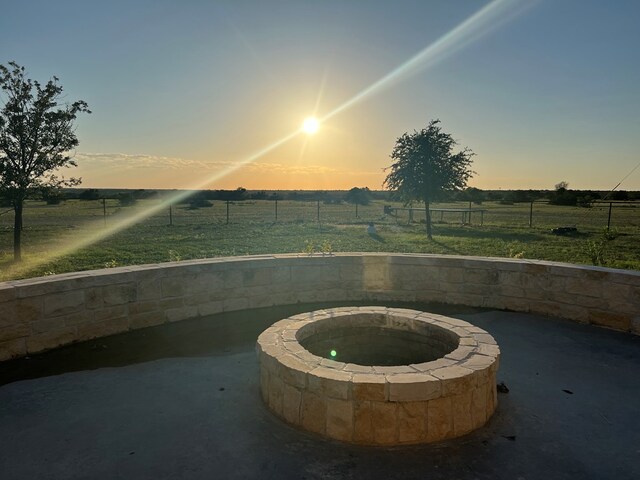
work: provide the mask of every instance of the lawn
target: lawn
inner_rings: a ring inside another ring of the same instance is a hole
[[[175,205],[161,210],[113,233],[110,229],[117,226],[125,219],[159,205],[157,200],[144,200],[131,207],[122,207],[114,200],[106,200],[106,218],[101,201],[69,200],[59,205],[47,205],[42,202],[29,202],[25,210],[23,237],[24,267],[12,267],[13,214],[9,212],[0,216],[0,278],[4,280],[91,269],[209,257],[275,253],[296,253],[365,251],[372,252],[407,252],[529,258],[584,264],[602,263],[607,266],[640,270],[640,205],[614,205],[611,219],[611,234],[606,241],[602,231],[607,224],[608,204],[590,208],[553,206],[541,203],[534,204],[532,227],[529,226],[530,204],[502,205],[488,202],[475,208],[486,209],[480,226],[480,213],[473,213],[470,224],[462,224],[460,213],[434,213],[434,241],[427,241],[421,214],[415,211],[414,222],[409,223],[408,211],[400,210],[396,216],[383,214],[383,201],[358,207],[358,218],[353,205],[290,201],[279,201],[277,207],[273,201],[229,202],[229,220],[227,224],[227,203],[214,201],[211,207],[192,209],[187,205]],[[578,232],[569,237],[551,234],[551,229],[560,226],[575,226]],[[369,221],[376,225],[378,236],[370,236],[365,231]],[[435,204],[435,208],[463,208],[469,204]],[[86,245],[78,242],[93,236],[96,242]]]

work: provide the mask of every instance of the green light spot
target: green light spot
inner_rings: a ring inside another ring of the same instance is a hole
[[[337,354],[336,350],[331,350],[330,353],[331,357],[336,357],[337,355]]]

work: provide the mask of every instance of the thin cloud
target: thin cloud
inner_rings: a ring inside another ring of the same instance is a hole
[[[143,154],[111,153],[96,153],[82,152],[76,154],[75,158],[85,167],[115,168],[121,171],[139,169],[169,169],[173,170],[192,169],[199,169],[203,171],[216,171],[236,164],[231,161],[201,161],[181,158]],[[262,173],[267,172],[291,175],[375,175],[379,173],[366,171],[360,172],[343,170],[321,165],[306,164],[302,165],[292,165],[283,163],[263,162],[256,162],[241,167],[252,172]]]
[[[108,153],[83,153],[75,154],[75,158],[84,164],[90,166],[111,167],[121,169],[156,168],[169,169],[180,169],[190,167],[195,167],[206,168],[210,165],[204,162],[174,157],[158,156],[142,154]]]

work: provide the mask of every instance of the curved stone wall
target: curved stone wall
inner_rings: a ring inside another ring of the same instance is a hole
[[[21,356],[67,344],[145,327],[228,311],[309,302],[344,301],[390,301],[425,302],[430,301],[544,314],[640,334],[640,272],[536,261],[474,257],[408,254],[345,253],[323,256],[309,256],[296,254],[222,258],[128,267],[82,272],[0,283],[0,360]]]

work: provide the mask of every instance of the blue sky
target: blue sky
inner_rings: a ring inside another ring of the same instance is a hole
[[[186,188],[195,185],[211,188],[349,188],[353,186],[380,188],[396,137],[426,125],[431,118],[441,118],[443,128],[476,153],[472,185],[482,188],[550,188],[563,179],[575,188],[611,189],[639,162],[640,100],[640,2],[580,0],[516,0],[364,1],[34,1],[2,1],[0,20],[0,63],[13,60],[27,67],[30,77],[41,80],[58,75],[70,100],[86,99],[94,114],[78,119],[78,172],[87,187]],[[297,130],[305,117],[314,113],[321,118],[442,37],[489,4],[498,12],[475,23],[471,38],[454,39],[436,60],[408,72],[322,123],[320,131],[311,138],[301,134],[260,156],[255,153]],[[623,183],[622,189],[640,189],[640,168]]]

